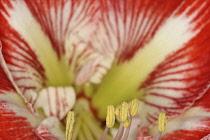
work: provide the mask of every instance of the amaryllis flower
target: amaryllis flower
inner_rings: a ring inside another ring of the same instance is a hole
[[[86,140],[92,140],[99,139],[104,131],[107,106],[113,104],[116,108],[124,101],[128,102],[135,98],[139,99],[139,110],[132,120],[129,139],[142,139],[148,135],[145,139],[154,138],[158,132],[156,125],[159,113],[164,112],[168,117],[168,124],[160,139],[172,140],[179,139],[187,140],[208,139],[210,130],[210,108],[209,101],[210,67],[210,0],[205,0],[118,0],[0,0],[0,30],[1,52],[0,59],[1,65],[0,74],[1,78],[0,91],[0,139],[26,139],[61,140],[65,139],[66,114],[70,111],[74,111],[75,117],[73,139]],[[116,122],[115,126],[109,130],[106,139],[113,139],[120,122]]]

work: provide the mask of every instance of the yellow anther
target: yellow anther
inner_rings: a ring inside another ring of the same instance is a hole
[[[158,123],[158,127],[160,132],[164,132],[166,129],[167,117],[165,113],[161,113],[159,114]]]
[[[119,118],[120,118],[120,108],[116,108],[115,111],[116,116]]]
[[[75,112],[71,111],[67,114],[67,117],[66,121],[67,119],[66,124],[66,140],[71,140],[73,132],[74,123],[75,121],[74,117],[74,113]]]
[[[127,120],[128,116],[128,111],[129,107],[127,102],[123,102],[121,105],[120,116],[121,121],[123,121],[123,122]]]
[[[126,128],[130,126],[131,121],[130,118],[128,118],[126,119],[128,120],[124,121],[124,125],[123,123],[124,127],[126,127]]]
[[[115,109],[113,105],[109,105],[107,108],[107,113],[106,122],[106,126],[109,128],[113,127],[113,126],[115,122]]]
[[[133,99],[131,102],[130,110],[130,114],[131,116],[135,116],[137,113],[139,106],[139,100],[137,99]]]

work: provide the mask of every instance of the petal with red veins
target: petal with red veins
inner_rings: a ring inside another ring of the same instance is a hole
[[[98,37],[99,41],[95,43],[100,49],[108,54],[117,56],[112,67],[102,81],[93,98],[93,106],[98,110],[98,114],[101,118],[105,117],[106,106],[110,104],[116,105],[126,100],[128,101],[134,98],[139,98],[142,102],[140,106],[140,117],[146,126],[155,122],[160,112],[166,112],[169,117],[179,115],[184,110],[192,105],[195,99],[201,97],[206,90],[209,84],[210,74],[209,75],[210,56],[209,40],[210,34],[210,20],[207,18],[210,14],[210,1],[204,1],[200,0],[196,1],[160,1],[124,1],[120,2],[111,0],[107,1],[102,1],[102,5],[103,25],[100,26],[102,31],[98,32],[93,39]],[[124,28],[128,26],[130,28]]]
[[[1,131],[0,136],[3,139],[33,139],[35,140],[39,138],[35,135],[35,129],[39,124],[41,120],[41,119],[34,116],[26,106],[24,103],[24,101],[15,93],[10,93],[12,92],[8,93],[5,93],[8,95],[0,95],[0,104],[1,108],[0,109],[0,126],[1,124],[0,133]]]
[[[32,102],[35,98],[33,97],[34,91],[37,92],[43,87],[48,86],[66,86],[72,84],[74,81],[74,76],[80,68],[81,65],[93,57],[95,51],[90,46],[88,42],[88,38],[97,27],[98,17],[98,3],[94,0],[86,0],[82,1],[78,0],[65,0],[67,1],[57,0],[36,1],[30,0],[13,0],[15,1],[2,0],[0,3],[1,10],[0,17],[1,22],[0,31],[0,36],[3,46],[3,52],[7,64],[15,82],[27,99]]]
[[[41,122],[41,123],[36,130],[37,137],[38,135],[40,139],[45,140],[63,140],[65,139],[65,135],[64,131],[65,132],[63,127],[64,127],[59,121],[57,118],[53,117],[50,117],[46,119]]]
[[[210,134],[208,134],[208,135],[202,138],[201,140],[210,140]]]
[[[77,76],[75,81],[78,85],[86,82],[87,84],[90,78],[93,74],[94,73],[96,72],[97,65],[98,65],[100,61],[100,57],[99,59],[96,59],[92,61],[87,62],[80,70]]]
[[[138,134],[139,129],[141,125],[141,120],[137,117],[133,117],[132,120],[132,122],[130,126],[130,130],[128,138],[129,140],[133,140],[137,138],[136,137]]]
[[[102,53],[106,54],[108,56],[114,55],[118,61],[125,61],[130,59],[134,56],[138,49],[142,48],[148,42],[149,42],[161,26],[181,3],[181,0],[171,2],[167,1],[141,1],[129,0],[131,1],[123,0],[116,0],[118,1],[110,0],[100,0],[100,6],[102,21],[99,25],[99,29],[93,36],[92,42],[93,46],[97,49]]]
[[[183,114],[178,117],[168,120],[167,126],[166,127],[166,131],[164,132],[162,137],[161,140],[166,140],[171,139],[169,140],[174,140],[178,138],[180,140],[199,140],[203,138],[205,136],[209,134],[210,130],[210,101],[209,103],[210,95],[210,90],[208,90],[200,99],[196,100],[194,105],[183,113]],[[156,135],[158,129],[157,126],[156,126],[152,128],[150,132],[151,135]]]
[[[52,116],[54,116],[61,120],[65,117],[68,112],[69,111],[71,110],[75,102],[76,98],[75,93],[72,87],[47,87],[49,88],[42,89],[38,94],[38,96],[35,102],[34,103],[34,108],[38,111],[40,110],[38,109],[43,109],[44,112],[47,117]],[[41,113],[42,113],[43,112],[38,112]],[[43,114],[39,114],[41,115]]]
[[[149,128],[147,127],[141,127],[139,130],[138,134],[137,135],[137,139],[139,137],[143,137],[148,136]]]
[[[80,41],[83,41],[87,39],[92,33],[92,32],[96,30],[97,25],[99,16],[98,12],[99,8],[99,3],[95,0],[86,0],[82,1],[78,0],[53,0],[44,2],[42,1],[25,0],[26,3],[31,12],[34,17],[38,22],[41,25],[42,29],[49,38],[53,45],[53,49],[56,51],[58,56],[60,57],[64,54],[67,53],[65,49],[67,49],[64,47],[68,47],[70,46],[65,46],[66,41],[70,39],[71,35],[73,35],[73,37],[77,37],[83,39]]]
[[[145,137],[137,137],[137,139],[135,140],[154,140],[156,138],[152,136],[147,136]]]
[[[0,132],[0,138],[3,139],[26,139],[39,140],[35,133],[35,129],[39,124],[41,121],[41,119],[33,115],[27,107],[23,99],[21,99],[20,94],[16,93],[15,89],[10,81],[7,77],[1,66],[0,68],[0,75],[1,79],[0,86]]]
[[[106,59],[106,58],[99,55],[99,56],[94,59],[89,61],[90,62],[85,63],[85,65],[81,67],[80,71],[79,71],[77,76],[75,80],[75,83],[79,85],[79,84],[88,83],[94,83],[99,84],[109,68],[111,67],[112,61],[110,59]]]

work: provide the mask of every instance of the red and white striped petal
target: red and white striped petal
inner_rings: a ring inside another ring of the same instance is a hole
[[[168,120],[167,127],[166,125],[166,130],[163,135],[161,139],[162,140],[169,140],[167,139],[174,140],[178,139],[181,140],[199,140],[203,138],[205,136],[209,134],[210,130],[210,101],[209,103],[210,95],[210,90],[208,90],[200,99],[196,101],[194,105],[183,113],[181,116]],[[158,129],[159,128],[155,127],[151,129],[151,134],[154,135],[156,134]]]
[[[208,134],[208,135],[202,138],[201,140],[210,140],[210,134]]]
[[[99,13],[99,3],[95,0],[86,0],[82,1],[78,0],[58,1],[54,0],[44,4],[44,7],[49,7],[50,11],[43,8],[43,2],[27,2],[27,4],[31,10],[33,14],[37,20],[43,27],[45,32],[48,36],[53,44],[53,49],[58,53],[58,57],[62,59],[62,55],[65,55],[64,60],[65,58],[65,65],[69,66],[70,72],[69,78],[74,81],[74,74],[78,72],[83,64],[90,61],[94,61],[98,56],[97,52],[93,49],[89,41],[92,34],[97,31],[99,19],[100,18]],[[39,15],[39,11],[43,11],[43,15]],[[38,5],[37,10],[33,5]],[[101,66],[95,66],[98,67],[103,67]],[[42,19],[47,19],[45,20]]]
[[[10,139],[24,139],[39,140],[35,133],[35,129],[39,124],[41,121],[41,119],[33,115],[29,109],[27,107],[24,101],[20,96],[18,93],[16,93],[15,89],[3,70],[2,65],[0,68],[0,75],[1,79],[0,84],[0,131],[0,139],[5,139],[3,140]]]
[[[163,23],[173,14],[175,9],[183,2],[179,0],[171,2],[167,1],[163,1],[159,0],[155,2],[151,0],[147,1],[140,0],[140,1],[133,0],[127,1],[129,0],[100,0],[100,8],[102,19],[102,21],[99,25],[99,29],[93,36],[92,43],[94,47],[104,54],[104,53],[108,56],[112,56],[112,55],[116,56],[116,60],[123,61],[131,59],[138,51],[141,48],[150,41]],[[174,34],[174,36],[178,36],[180,32],[178,34]],[[169,34],[173,34],[173,32]]]
[[[10,92],[4,93],[5,94],[1,93],[0,98],[0,138],[5,139],[29,139],[38,140],[38,138],[35,134],[35,129],[39,124],[41,121],[41,119],[33,115],[27,107],[24,102],[17,93]]]
[[[13,81],[16,83],[23,93],[23,94],[28,90],[34,89],[38,89],[45,85],[44,82],[46,78],[44,74],[44,70],[37,57],[34,51],[29,47],[27,43],[19,34],[19,33],[14,30],[7,25],[5,20],[2,16],[2,14],[6,14],[2,11],[0,14],[0,20],[4,22],[3,23],[0,27],[0,36],[3,46],[3,50],[2,48],[3,54],[10,72],[12,76]],[[34,98],[33,96],[29,95],[25,95],[26,99],[28,97],[27,101],[31,99],[29,98]],[[0,2],[1,6],[2,6],[3,1]]]
[[[105,60],[107,59],[105,57],[98,55],[99,56],[94,59],[93,59],[86,63],[81,68],[77,75],[76,80],[75,78],[75,83],[79,85],[85,83],[95,83],[99,84],[103,78],[105,74],[106,74],[108,69],[110,69],[112,62],[112,60],[110,59]]]
[[[210,67],[210,44],[209,40],[210,34],[210,20],[206,17],[210,17],[210,1],[204,1],[200,0],[196,1],[154,1],[122,1],[123,2],[109,0],[105,1],[101,0],[102,2],[103,15],[104,19],[102,29],[106,31],[108,35],[95,36],[100,38],[100,42],[104,42],[101,50],[109,52],[117,57],[116,62],[113,67],[104,78],[98,90],[92,100],[94,105],[99,111],[99,116],[105,116],[105,107],[110,104],[119,104],[124,101],[137,97],[142,101],[139,113],[142,120],[146,125],[154,123],[157,119],[159,112],[166,112],[169,117],[178,115],[184,110],[193,104],[194,100],[203,95],[209,84],[210,74],[209,75]],[[100,102],[106,100],[106,104]],[[111,97],[115,95],[116,99]],[[99,46],[103,44],[98,43]]]
[[[42,140],[64,140],[65,138],[64,128],[63,128],[64,126],[60,123],[58,119],[54,117],[49,117],[42,121],[38,128],[36,129],[36,133],[38,137]]]
[[[87,40],[92,33],[96,30],[99,16],[98,12],[99,8],[99,3],[95,0],[82,0],[84,1],[76,0],[48,0],[44,2],[40,0],[38,1],[29,0],[25,0],[25,2],[30,10],[33,16],[38,22],[41,25],[42,29],[49,38],[53,46],[52,45],[53,48],[56,52],[59,57],[60,58],[63,54],[67,53],[65,47],[69,48],[71,44],[72,43],[68,42],[70,39],[74,42],[71,38],[80,40],[81,42]]]
[[[7,64],[15,82],[29,101],[33,102],[35,98],[30,96],[39,91],[42,87],[49,86],[67,86],[74,82],[74,76],[80,68],[80,65],[88,61],[88,58],[94,55],[94,51],[88,44],[88,38],[92,32],[96,30],[97,26],[96,25],[98,21],[98,3],[94,0],[86,0],[82,1],[78,0],[48,0],[44,1],[22,0],[2,0],[0,3],[1,10],[0,17],[1,22],[0,31],[0,36],[3,46],[3,52]]]
[[[147,127],[141,127],[139,130],[138,134],[137,135],[137,139],[139,137],[143,137],[148,136],[149,128]]]
[[[155,140],[155,137],[151,136],[147,136],[145,137],[137,137],[137,139],[135,140]]]
[[[129,140],[133,140],[136,139],[137,136],[141,125],[141,120],[137,117],[133,117],[132,120],[132,122],[130,126],[130,130],[128,138]]]
[[[142,107],[145,116],[148,122],[152,123],[157,119],[159,112],[166,112],[169,117],[178,115],[188,107],[190,107],[195,100],[201,97],[208,87],[210,83],[210,73],[209,75],[210,67],[210,56],[209,58],[210,51],[208,38],[210,37],[210,21],[205,20],[205,16],[210,16],[210,12],[204,14],[203,13],[204,17],[200,19],[196,16],[199,19],[193,18],[192,25],[195,21],[195,26],[191,29],[199,31],[193,38],[184,44],[182,48],[168,55],[164,61],[157,65],[155,70],[151,73],[145,81],[140,87],[140,89],[144,89],[145,92],[142,99],[143,99],[144,104]],[[204,26],[199,26],[200,22],[203,22]],[[207,7],[203,7],[204,9],[200,8],[203,10]],[[207,5],[210,5],[208,2]]]
[[[67,113],[71,110],[76,100],[76,96],[74,91],[72,87],[47,87],[49,88],[42,89],[38,94],[38,96],[34,104],[34,108],[35,108],[37,112],[40,108],[43,109],[44,112],[47,117],[52,116],[54,116],[61,120],[65,117]]]

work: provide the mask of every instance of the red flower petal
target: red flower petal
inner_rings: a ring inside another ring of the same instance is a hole
[[[110,104],[118,105],[125,100],[130,100],[138,96],[143,102],[140,106],[140,110],[139,114],[143,122],[147,125],[154,123],[157,119],[160,112],[166,112],[169,117],[180,115],[184,110],[192,105],[196,99],[200,98],[207,89],[209,85],[210,73],[210,40],[210,21],[208,18],[210,15],[210,1],[205,1],[201,0],[195,1],[184,1],[180,0],[172,1],[138,1],[132,0],[128,1],[124,0],[120,1],[105,0],[101,0],[101,5],[103,20],[100,30],[93,37],[92,45],[99,46],[98,50],[105,53],[111,57],[115,55],[116,59],[113,67],[103,79],[92,100],[94,106],[98,111],[100,117],[105,117],[105,107]],[[106,103],[102,103],[105,99]],[[113,99],[114,94],[116,98]]]
[[[18,94],[11,93],[7,93],[10,95],[0,95],[0,127],[0,138],[5,140],[8,139],[27,139],[36,140],[40,139],[36,136],[35,131],[35,127],[37,127],[38,123],[40,120],[38,119],[34,116],[31,113],[23,103],[20,106],[15,100],[15,99],[10,99],[8,100],[13,100],[14,103],[8,102],[4,100],[2,100],[3,96],[14,96]],[[22,100],[18,97],[14,97],[19,100]]]
[[[20,88],[24,96],[24,93],[33,89],[38,89],[46,84],[44,82],[46,79],[43,67],[38,59],[37,55],[31,47],[30,47],[28,42],[22,37],[21,33],[16,30],[10,25],[9,20],[11,17],[11,12],[12,12],[17,9],[14,5],[14,0],[13,3],[10,1],[1,1],[0,3],[0,7],[3,9],[0,15],[1,24],[0,29],[0,37],[3,45],[3,54],[6,62],[15,82],[19,88]],[[29,95],[28,100],[30,100],[30,98],[35,98],[30,96]],[[21,0],[20,3],[24,3]]]
[[[147,136],[145,137],[137,137],[137,139],[135,140],[154,140],[156,138],[152,136]]]
[[[160,0],[156,1],[148,0],[150,1],[122,0],[100,0],[100,6],[102,17],[102,25],[93,37],[93,45],[97,49],[101,51],[101,53],[105,53],[106,55],[110,55],[114,54],[120,62],[121,61],[130,60],[138,51],[141,48],[150,41],[160,27],[166,20],[168,18],[173,14],[174,10],[180,6],[182,2],[181,0],[171,1],[164,0],[164,1]]]
[[[79,84],[88,83],[94,83],[99,84],[103,78],[103,77],[106,73],[109,68],[111,67],[112,61],[111,61],[108,59],[107,61],[106,58],[101,56],[96,57],[98,58],[92,60],[88,62],[82,67],[78,73],[78,74],[75,80],[75,83],[79,85]]]
[[[208,134],[208,135],[201,139],[202,140],[210,140],[210,134]]]
[[[39,129],[36,131],[38,136],[41,138],[39,139],[46,140],[58,140],[58,138],[54,137],[48,130],[45,126],[41,125],[37,128]]]
[[[40,119],[34,116],[33,115],[27,107],[24,102],[19,95],[19,94],[16,93],[15,89],[3,70],[3,69],[1,65],[3,64],[1,62],[0,69],[0,75],[1,79],[0,86],[0,138],[5,140],[8,139],[29,139],[36,140],[40,139],[35,135],[35,129],[38,125],[40,123]]]
[[[47,87],[49,88],[42,89],[39,93],[35,103],[34,104],[34,108],[38,110],[40,108],[42,108],[44,112],[47,117],[52,116],[54,116],[61,120],[65,117],[68,112],[72,109],[74,104],[76,100],[75,93],[72,87]]]
[[[68,0],[64,1],[60,0],[48,0],[44,2],[42,1],[25,0],[26,3],[31,12],[38,22],[41,25],[42,29],[49,38],[52,44],[53,44],[53,48],[57,53],[59,57],[59,58],[68,51],[65,45],[67,45],[67,40],[69,40],[71,36],[71,34],[76,34],[76,36],[83,39],[87,39],[88,36],[95,30],[97,26],[96,25],[98,21],[98,10],[99,6],[96,0],[82,0],[84,1],[76,0]]]
[[[98,6],[99,6],[95,0],[86,0],[82,1],[78,0],[66,0],[68,1],[56,0],[37,1],[29,0],[13,0],[15,1],[1,0],[0,5],[2,11],[0,15],[1,24],[0,29],[0,36],[3,46],[3,53],[7,64],[15,82],[29,102],[33,102],[36,97],[34,93],[38,91],[43,87],[50,85],[51,86],[57,85],[64,86],[69,85],[74,82],[74,76],[79,70],[82,64],[91,59],[93,59],[94,51],[86,41],[92,32],[96,30],[98,19]]]
[[[210,82],[210,75],[209,73],[210,69],[209,64],[210,66],[210,50],[209,46],[210,44],[208,39],[210,36],[209,31],[210,33],[210,22],[206,21],[203,21],[204,23],[207,22],[205,26],[201,29],[199,33],[187,43],[183,46],[185,47],[181,49],[168,56],[163,62],[156,67],[156,70],[151,73],[146,81],[142,84],[140,88],[146,89],[146,93],[144,97],[144,104],[154,107],[153,111],[149,110],[146,111],[148,121],[152,122],[157,119],[159,112],[167,112],[168,117],[173,116],[180,114],[186,107],[191,106],[194,101],[203,95],[208,87]],[[210,13],[207,14],[210,15]]]
[[[43,140],[64,140],[65,138],[65,134],[62,127],[63,127],[62,125],[57,118],[51,117],[49,118],[48,118],[42,121],[42,122],[39,126],[36,131],[36,134]]]

